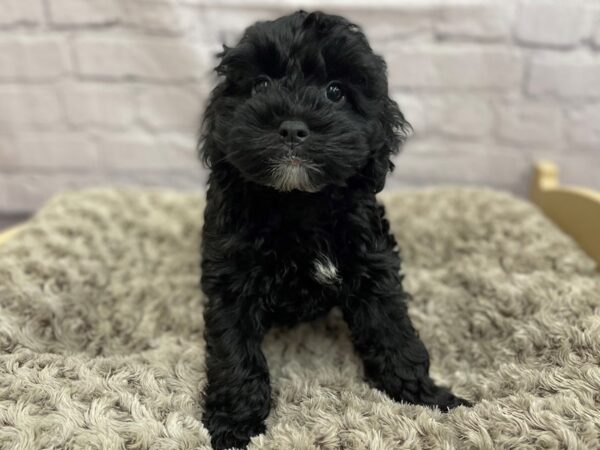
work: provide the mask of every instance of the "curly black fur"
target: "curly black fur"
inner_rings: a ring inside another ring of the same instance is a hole
[[[389,99],[385,61],[373,53],[361,29],[341,17],[301,11],[270,22],[260,22],[248,28],[237,46],[223,50],[217,72],[222,76],[209,101],[204,120],[200,154],[211,170],[203,234],[202,287],[209,300],[205,312],[205,335],[207,347],[207,385],[205,390],[203,423],[210,432],[213,448],[244,447],[252,436],[264,432],[271,401],[269,373],[260,343],[271,325],[288,326],[326,314],[334,305],[341,309],[350,329],[356,350],[364,361],[365,376],[371,384],[396,400],[448,409],[469,403],[453,395],[448,389],[436,386],[428,374],[430,357],[409,320],[396,243],[375,194],[383,188],[386,175],[393,167],[389,156],[397,152],[408,125],[394,100]],[[277,131],[285,120],[303,121],[310,134],[297,143]],[[338,99],[329,87],[332,80],[343,93]]]

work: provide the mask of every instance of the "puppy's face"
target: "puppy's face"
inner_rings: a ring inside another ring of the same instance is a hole
[[[368,184],[375,192],[382,188],[386,172],[392,167],[388,157],[398,148],[401,130],[405,122],[395,103],[388,98],[385,62],[371,50],[360,29],[340,17],[322,14],[298,12],[271,22],[260,22],[247,29],[237,47],[225,48],[217,72],[224,77],[213,92],[206,112],[203,133],[203,157],[212,166],[224,160],[234,166],[245,179],[281,191],[295,190],[316,192],[329,185],[346,185],[351,181]]]

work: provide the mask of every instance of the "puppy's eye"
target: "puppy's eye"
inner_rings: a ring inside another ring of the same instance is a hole
[[[271,79],[266,76],[259,76],[261,77],[256,78],[254,82],[253,89],[253,93],[261,93],[266,91],[269,87],[271,83]]]
[[[340,82],[333,81],[327,86],[326,91],[326,95],[329,100],[333,102],[338,102],[344,98],[344,94],[343,88]]]

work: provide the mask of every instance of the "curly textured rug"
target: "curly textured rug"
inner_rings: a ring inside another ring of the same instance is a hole
[[[334,310],[327,319],[290,330],[274,330],[264,343],[274,388],[274,408],[268,420],[268,432],[252,440],[251,448],[274,449],[559,448],[597,448],[600,441],[600,280],[591,261],[533,207],[507,195],[479,189],[438,189],[397,194],[385,198],[392,224],[404,253],[407,287],[414,295],[410,313],[431,353],[433,377],[478,404],[472,409],[460,408],[449,413],[394,402],[362,381],[360,364],[352,351],[347,329]],[[0,247],[0,446],[4,449],[138,448],[143,449],[209,448],[209,439],[199,420],[201,413],[200,394],[203,384],[202,296],[199,290],[199,240],[202,212],[201,196],[180,193],[99,189],[55,197],[15,238]]]

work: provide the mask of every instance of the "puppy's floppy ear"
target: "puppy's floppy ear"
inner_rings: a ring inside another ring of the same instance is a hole
[[[390,159],[393,155],[398,153],[410,127],[399,108],[397,103],[386,94],[383,103],[381,112],[378,118],[378,135],[374,141],[374,147],[371,155],[362,173],[364,177],[374,193],[380,192],[384,187],[387,174],[394,169],[394,165]]]
[[[252,48],[252,46],[245,42],[241,42],[235,47],[229,47],[223,44],[223,50],[216,55],[220,60],[218,65],[214,69],[217,74],[226,78],[233,82],[239,82],[242,76],[242,72],[238,69],[242,66],[251,64],[250,60],[254,55]]]
[[[223,154],[220,148],[222,148],[222,141],[217,129],[217,122],[220,116],[219,111],[222,100],[227,87],[225,79],[221,79],[211,93],[209,97],[202,121],[197,147],[198,154],[205,166],[210,167],[223,158]],[[214,70],[221,76],[225,75],[224,59],[228,52],[230,52],[230,48],[224,45],[222,51],[216,55],[221,61]]]

